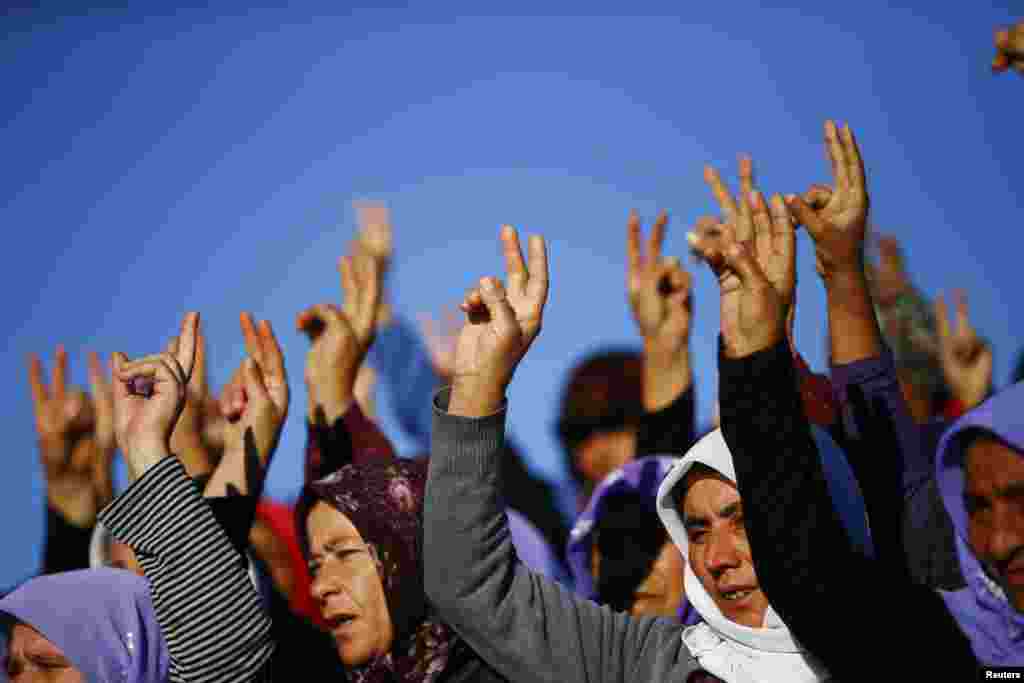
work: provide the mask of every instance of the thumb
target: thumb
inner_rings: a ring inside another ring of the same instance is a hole
[[[825,223],[803,198],[798,196],[793,196],[788,199],[787,205],[790,211],[798,223],[803,224],[811,236],[816,242],[822,238],[825,234],[827,229]]]

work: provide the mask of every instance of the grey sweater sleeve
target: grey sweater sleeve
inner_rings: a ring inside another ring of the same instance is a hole
[[[528,569],[516,559],[499,490],[499,461],[504,436],[505,412],[475,420],[449,415],[438,406],[447,407],[448,391],[441,391],[435,399],[431,457],[424,512],[424,580],[427,596],[442,616],[481,658],[507,679],[521,683],[614,683],[630,681],[683,680],[698,667],[681,640],[682,627],[668,620],[629,617],[581,598]]]

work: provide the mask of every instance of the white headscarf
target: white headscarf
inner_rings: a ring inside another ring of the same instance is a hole
[[[684,584],[687,598],[703,618],[705,622],[685,629],[682,636],[684,643],[705,670],[729,683],[815,683],[829,680],[828,672],[793,637],[776,612],[769,605],[762,628],[752,628],[735,623],[723,615],[691,568],[688,553],[688,539],[682,518],[675,506],[671,490],[683,480],[694,464],[700,463],[714,470],[735,484],[736,480],[732,456],[719,428],[697,442],[666,476],[658,489],[657,506],[659,517],[685,560]]]

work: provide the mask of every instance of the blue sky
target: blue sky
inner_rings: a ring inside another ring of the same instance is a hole
[[[561,457],[551,430],[564,373],[581,355],[601,345],[637,342],[625,299],[624,229],[630,207],[650,220],[662,208],[672,213],[667,249],[683,254],[685,227],[714,204],[700,177],[706,162],[735,178],[737,153],[753,154],[765,191],[792,192],[829,179],[821,142],[823,121],[831,117],[853,124],[867,159],[875,224],[903,239],[916,282],[930,294],[961,286],[969,292],[975,326],[996,345],[996,382],[1006,383],[1024,328],[1009,310],[1019,287],[1024,141],[1020,126],[1024,79],[989,74],[993,28],[1016,19],[1010,3],[917,3],[907,10],[872,1],[846,5],[801,1],[773,7],[754,2],[579,4],[515,3],[515,14],[493,15],[480,3],[421,3],[412,7],[338,9],[338,4],[300,3],[274,10],[189,9],[150,16],[144,7],[76,16],[31,10],[7,16],[0,60],[3,168],[0,172],[0,223],[11,237],[0,283],[8,294],[7,332],[0,367],[14,381],[0,402],[9,424],[0,502],[9,540],[0,560],[0,585],[10,584],[38,568],[46,497],[36,449],[24,356],[67,344],[74,380],[85,386],[85,351],[146,353],[164,345],[184,311],[197,308],[204,316],[215,386],[225,381],[243,353],[236,315],[243,309],[273,321],[284,346],[293,389],[292,412],[267,485],[270,495],[289,499],[301,480],[304,339],[294,329],[294,316],[309,304],[339,298],[335,260],[353,233],[352,198],[381,198],[393,208],[397,245],[390,295],[397,310],[409,316],[454,304],[476,277],[502,273],[497,228],[507,222],[549,239],[553,284],[544,332],[519,370],[510,393],[510,421],[539,473],[562,477]],[[712,411],[716,388],[717,289],[708,272],[696,270],[693,350],[702,420]],[[823,297],[805,236],[802,241],[797,343],[814,367],[824,367]]]

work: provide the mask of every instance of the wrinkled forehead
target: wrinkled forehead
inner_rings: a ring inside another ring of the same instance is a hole
[[[729,479],[716,470],[702,463],[695,463],[676,486],[673,492],[677,511],[685,518],[686,510],[690,510],[691,514],[698,510],[714,507],[720,507],[739,501],[739,493],[735,484]]]
[[[997,491],[1013,485],[1024,484],[1024,453],[992,432],[978,432],[965,438],[966,443],[964,466],[967,489],[980,493]]]

